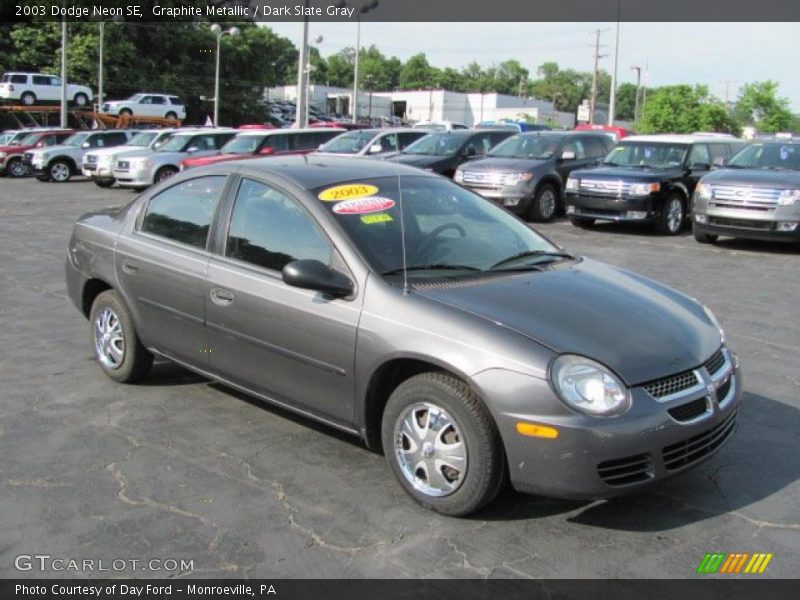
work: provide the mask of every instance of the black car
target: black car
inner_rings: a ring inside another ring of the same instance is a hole
[[[526,215],[529,220],[544,222],[552,220],[561,208],[565,181],[572,171],[597,164],[614,146],[614,141],[609,135],[599,133],[549,132],[538,131],[514,135],[493,148],[485,158],[462,165],[453,177],[455,181],[519,214]]]
[[[711,170],[713,165],[720,165],[745,143],[735,138],[716,135],[652,135],[627,137],[618,144],[598,167],[573,172],[566,184],[566,213],[572,224],[583,227],[590,226],[597,220],[652,222],[660,233],[673,236],[680,232],[689,213],[692,194],[700,178]]]
[[[388,159],[441,174],[452,178],[458,166],[467,161],[486,155],[490,149],[514,133],[510,130],[484,130],[455,130],[438,132],[428,135],[409,146],[402,152],[385,157]]]

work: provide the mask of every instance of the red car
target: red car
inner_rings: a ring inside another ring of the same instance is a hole
[[[575,127],[575,131],[587,131],[604,132],[612,136],[616,142],[628,136],[635,135],[636,132],[621,127],[605,125],[579,124]]]
[[[57,145],[75,133],[72,129],[53,129],[47,130],[37,129],[30,132],[16,144],[0,146],[0,175],[7,175],[13,177],[22,177],[29,174],[27,166],[23,163],[22,159],[25,152],[37,148]]]
[[[324,129],[317,128],[313,129],[246,130],[240,133],[230,140],[221,148],[220,153],[216,155],[184,159],[181,163],[182,170],[224,161],[251,158],[270,155],[305,154],[315,150],[322,144],[346,131],[342,129],[329,128]]]

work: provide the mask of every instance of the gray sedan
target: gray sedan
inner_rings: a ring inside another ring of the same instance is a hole
[[[76,223],[68,251],[66,275],[70,298],[89,321],[93,350],[103,371],[114,380],[131,383],[145,378],[156,354],[229,386],[358,436],[370,447],[381,449],[401,485],[418,503],[444,514],[465,515],[489,503],[507,480],[518,490],[560,498],[600,498],[626,493],[688,469],[714,454],[734,431],[742,387],[738,362],[710,309],[658,282],[564,251],[505,210],[442,177],[389,162],[330,157],[289,157],[226,162],[182,173],[148,191],[123,208],[86,214]]]

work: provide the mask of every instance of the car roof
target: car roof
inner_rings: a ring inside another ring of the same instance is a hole
[[[387,160],[366,160],[358,158],[322,155],[271,157],[231,161],[221,164],[233,171],[240,166],[243,172],[273,174],[290,179],[303,188],[308,189],[339,184],[345,182],[382,177],[413,176],[435,178],[439,176],[414,167]]]
[[[346,129],[334,127],[318,127],[316,128],[286,129],[271,129],[249,130],[242,130],[236,137],[262,136],[267,135],[286,135],[296,133],[318,133],[322,131],[329,130],[344,132],[348,131]]]
[[[669,143],[690,144],[698,142],[727,141],[737,141],[738,139],[733,136],[709,135],[702,134],[698,135],[680,134],[660,134],[656,135],[640,135],[624,137],[619,143],[636,142],[656,142]]]

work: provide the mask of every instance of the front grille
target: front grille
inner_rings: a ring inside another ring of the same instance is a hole
[[[727,209],[746,210],[764,212],[774,212],[775,208],[774,206],[748,205],[744,205],[727,202],[711,201],[709,205],[718,208]]]
[[[23,159],[24,161],[29,163],[32,162],[33,157],[33,153],[27,152],[25,154],[24,152]]]
[[[773,222],[771,221],[749,220],[743,219],[736,219],[717,217],[711,217],[708,222],[713,225],[751,229],[760,230],[771,230],[773,226]]]
[[[484,172],[476,171],[478,172],[465,171],[463,174],[463,183],[466,184],[480,186],[491,186],[489,187],[508,185],[516,185],[519,176],[515,173],[489,172],[491,171]]]
[[[609,209],[599,208],[590,208],[576,208],[575,214],[593,214],[602,215],[617,216],[621,214],[620,210]]]
[[[87,163],[94,164],[96,164],[98,161],[98,157],[95,155],[88,155],[87,158]]]
[[[597,468],[598,474],[605,483],[610,486],[621,486],[644,481],[653,478],[653,468],[651,454],[641,454],[620,459],[605,461],[599,464]]]
[[[724,400],[730,391],[732,383],[732,377],[729,377],[721,386],[717,388],[717,397],[720,402]]]
[[[780,190],[766,188],[762,188],[735,186],[712,185],[712,196],[713,200],[722,200],[733,203],[740,206],[746,207],[751,204],[772,206],[777,205]]]
[[[723,367],[725,363],[725,356],[720,348],[704,365],[704,366],[710,375],[713,375]]]
[[[649,394],[655,398],[662,398],[690,388],[700,383],[694,371],[690,370],[660,379],[646,384],[642,386]]]
[[[581,179],[579,183],[580,194],[590,197],[594,196],[607,198],[610,197],[619,198],[630,194],[631,187],[642,182],[627,182],[620,180],[607,180]]]
[[[126,170],[130,168],[130,162],[128,161],[118,161],[117,166],[118,169],[121,169]]]
[[[725,421],[702,433],[680,442],[663,448],[662,453],[664,465],[667,470],[677,470],[688,466],[708,456],[720,447],[728,438],[733,431],[735,426],[736,412],[733,412]]]
[[[709,412],[709,407],[706,398],[704,397],[688,403],[669,409],[668,412],[676,421],[683,422],[687,422],[695,419]]]

